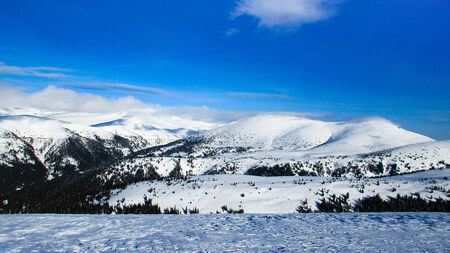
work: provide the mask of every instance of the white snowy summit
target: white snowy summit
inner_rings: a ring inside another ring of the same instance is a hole
[[[346,122],[327,122],[292,116],[264,115],[259,115],[223,126],[200,135],[208,140],[209,145],[219,148],[226,147],[250,147],[253,149],[263,151],[308,151],[308,153],[339,154],[345,155],[372,152],[406,145],[433,141],[433,139],[407,131],[388,121],[380,118],[368,118],[363,120]]]

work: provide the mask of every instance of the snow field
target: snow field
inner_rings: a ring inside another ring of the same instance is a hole
[[[300,201],[307,201],[312,210],[317,210],[316,203],[323,198],[334,194],[339,195],[349,193],[351,202],[364,197],[379,194],[382,198],[394,197],[398,194],[403,195],[410,195],[418,192],[423,197],[430,199],[442,198],[449,199],[450,181],[450,169],[443,169],[416,173],[410,175],[365,179],[353,179],[322,177],[264,177],[236,175],[195,176],[185,180],[157,181],[149,181],[132,184],[123,189],[112,190],[112,195],[108,201],[109,205],[126,205],[144,203],[144,195],[162,208],[177,206],[180,209],[186,207],[190,209],[197,207],[201,213],[210,213],[223,212],[222,205],[235,210],[242,209],[247,213],[263,213],[280,214],[295,213],[296,208],[300,205]],[[435,186],[442,190],[432,190]]]
[[[306,251],[335,252],[447,252],[450,245],[450,215],[446,213],[355,213],[333,214],[316,214],[278,215],[252,215],[244,214],[222,215],[0,215],[0,248],[5,252],[237,252],[302,252]]]

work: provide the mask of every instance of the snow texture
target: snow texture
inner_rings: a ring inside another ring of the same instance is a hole
[[[422,252],[447,252],[450,246],[450,215],[446,213],[360,213],[326,214],[270,215],[104,215],[0,215],[0,247],[3,252],[235,252],[289,252],[310,251],[333,252],[403,252],[407,251]]]

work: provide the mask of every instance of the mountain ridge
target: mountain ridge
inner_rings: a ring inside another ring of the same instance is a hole
[[[210,174],[241,174],[267,176],[306,175],[329,176],[381,176],[442,167],[450,163],[449,147],[450,143],[445,141],[437,142],[429,138],[403,129],[389,121],[379,118],[369,118],[343,122],[330,122],[289,115],[263,114],[246,118],[226,124],[216,123],[208,125],[200,122],[186,126],[180,125],[168,132],[166,128],[155,127],[145,131],[153,133],[148,135],[126,130],[130,128],[141,129],[152,124],[134,117],[105,116],[101,119],[114,118],[116,119],[93,124],[91,119],[85,121],[85,125],[79,124],[83,120],[77,118],[74,123],[67,120],[75,115],[69,112],[70,118],[58,111],[56,118],[51,118],[51,113],[28,115],[20,110],[21,114],[0,116],[0,129],[5,129],[16,137],[9,140],[16,143],[17,149],[12,153],[28,152],[29,161],[22,159],[19,163],[28,168],[38,167],[41,175],[35,180],[40,181],[60,177],[65,173],[82,173],[88,170],[98,170],[97,175],[105,181],[112,177],[121,182],[120,176],[131,179],[147,175],[157,177]],[[434,150],[433,154],[423,154],[421,158],[424,164],[400,162],[421,153],[421,149]],[[383,153],[395,153],[396,160],[383,158]],[[12,148],[4,146],[0,151],[6,157]],[[10,170],[7,159],[3,158],[0,162]],[[373,165],[382,164],[382,169],[374,170]],[[403,154],[399,155],[395,150],[404,148]],[[21,187],[21,184],[13,184],[10,189]],[[189,131],[201,132],[194,135],[188,135]],[[198,127],[215,125],[210,129]],[[167,127],[169,124],[160,124],[159,127]],[[44,174],[40,164],[47,170]],[[153,123],[161,121],[152,119]]]

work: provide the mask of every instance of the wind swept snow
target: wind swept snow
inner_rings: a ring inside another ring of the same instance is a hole
[[[0,248],[5,252],[178,252],[232,252],[236,251],[259,252],[300,252],[304,251],[341,252],[402,252],[406,251],[429,252],[447,252],[450,246],[449,231],[450,215],[445,213],[346,213],[342,214],[256,215],[99,215],[0,215]]]

